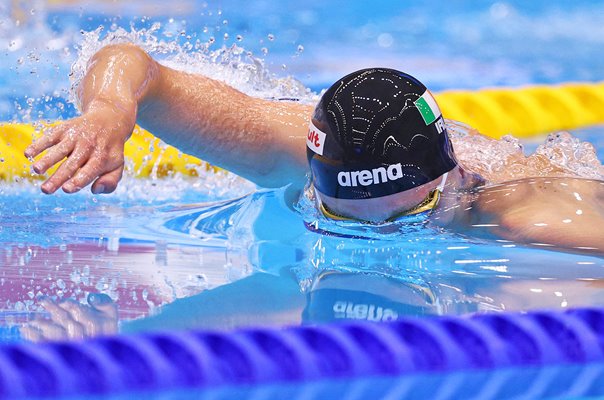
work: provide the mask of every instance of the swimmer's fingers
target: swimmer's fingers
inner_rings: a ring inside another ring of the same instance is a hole
[[[45,134],[36,140],[30,145],[25,149],[24,153],[25,157],[29,158],[33,158],[37,156],[42,152],[47,149],[55,145],[60,142],[65,128],[63,125],[51,128],[45,132]]]
[[[37,320],[34,322],[39,322],[38,325],[45,327],[50,334],[56,334],[56,329],[38,321],[46,321],[50,324],[61,327],[66,333],[65,337],[74,338],[83,338],[85,334],[85,329],[78,319],[78,315],[73,310],[79,307],[87,307],[85,306],[81,306],[73,300],[69,299],[58,304],[48,299],[44,299],[40,301],[40,303],[50,315],[52,321],[44,320]],[[45,337],[49,337],[46,331],[42,330]]]
[[[40,330],[33,326],[29,324],[28,324],[19,328],[20,336],[24,339],[34,342],[42,341],[44,339]]]
[[[70,316],[73,323],[68,323],[68,328],[73,329],[73,332],[70,331],[70,337],[76,337],[71,335],[79,335],[79,337],[94,335],[97,330],[96,326],[100,323],[99,319],[98,312],[87,306],[78,303],[69,299],[59,304],[59,307],[63,308]]]
[[[64,140],[57,144],[52,146],[41,158],[33,163],[32,167],[35,173],[39,174],[43,174],[50,168],[62,160],[66,157],[72,152],[74,145],[73,140]]]
[[[42,184],[41,188],[43,192],[49,194],[54,193],[57,189],[65,184],[87,160],[90,153],[90,148],[79,146],[75,146],[72,152],[51,177],[47,181]],[[72,193],[80,189],[73,186],[62,187],[66,193]]]
[[[51,319],[56,322],[60,323],[64,320],[71,319],[69,312],[65,310],[50,299],[44,299],[39,302],[49,314]]]
[[[36,341],[49,340],[57,340],[69,338],[68,330],[61,325],[49,320],[43,319],[37,319],[28,323],[26,327],[21,328],[21,334],[24,334],[27,339]]]
[[[100,176],[94,183],[91,188],[92,192],[96,194],[100,194],[104,193],[106,194],[111,193],[115,191],[122,177],[124,166],[123,164],[116,169],[105,174]]]
[[[83,311],[83,308],[88,308],[87,306],[79,303],[72,299],[67,299],[58,304],[57,307],[59,308],[71,318],[77,321],[81,321],[81,315]]]
[[[92,188],[92,192],[96,194],[105,193],[110,193],[114,191],[122,175],[123,167],[123,151],[111,156],[105,155],[100,155],[90,159],[70,180],[63,185],[63,189],[69,193],[71,193],[87,186],[94,181],[96,181]]]

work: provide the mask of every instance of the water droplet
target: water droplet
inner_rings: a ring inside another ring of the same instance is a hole
[[[240,42],[243,40],[243,36],[241,35],[237,35],[236,38],[237,41]]]
[[[223,26],[224,25],[228,25],[228,19],[227,21],[226,19],[222,21]]]
[[[224,40],[228,40],[229,39],[229,35],[230,34],[226,33],[224,35]]]
[[[75,283],[77,284],[80,282],[81,278],[81,277],[80,273],[76,270],[74,269],[70,275],[70,280]]]
[[[268,53],[268,49],[265,47],[261,48],[261,50],[262,54],[266,56]]]
[[[302,45],[298,45],[297,50],[298,53],[302,53],[304,50],[304,46]]]
[[[269,41],[274,41],[275,37],[272,33],[270,34],[268,34],[267,37]]]

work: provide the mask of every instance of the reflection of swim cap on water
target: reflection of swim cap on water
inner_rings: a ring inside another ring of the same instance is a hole
[[[413,77],[398,71],[382,68],[376,68],[358,71],[342,78],[328,89],[317,106],[310,124],[307,142],[307,153],[316,190],[328,196],[346,199],[357,199],[381,197],[407,190],[434,180],[454,168],[457,164],[453,152],[439,108],[426,87]]]
[[[438,308],[434,294],[428,286],[425,287],[376,274],[350,273],[327,271],[318,275],[308,293],[307,304],[302,316],[304,323],[327,322],[341,320],[393,321],[403,316],[417,316],[432,315],[438,313]]]

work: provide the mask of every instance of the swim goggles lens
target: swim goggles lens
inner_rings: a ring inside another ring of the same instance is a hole
[[[440,197],[440,191],[437,189],[430,192],[428,196],[419,204],[408,210],[403,211],[389,218],[385,222],[392,222],[402,217],[420,214],[426,212],[433,210],[438,204]],[[364,223],[372,223],[370,222],[350,217],[339,214],[332,210],[331,210],[321,202],[319,202],[319,207],[324,216],[333,220],[346,221],[354,221]]]

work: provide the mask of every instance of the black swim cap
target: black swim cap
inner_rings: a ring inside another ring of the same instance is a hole
[[[386,196],[416,187],[436,179],[454,168],[457,164],[441,113],[434,99],[423,84],[411,76],[395,70],[383,68],[373,68],[358,71],[348,75],[338,81],[325,92],[317,106],[310,124],[307,140],[307,153],[315,188],[320,192],[330,197],[348,199],[360,199]]]

